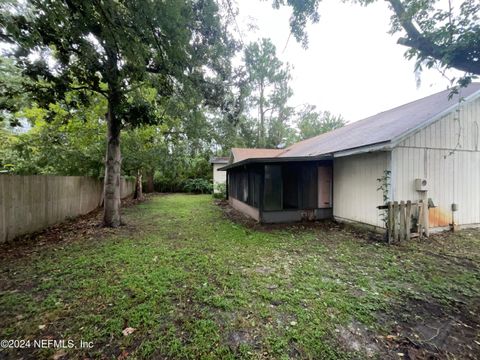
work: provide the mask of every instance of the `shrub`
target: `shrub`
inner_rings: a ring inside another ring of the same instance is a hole
[[[184,184],[184,188],[186,192],[195,193],[200,193],[204,194],[207,193],[211,193],[213,189],[213,185],[212,184],[209,180],[201,178],[196,178],[192,179],[189,179],[185,180]]]
[[[217,191],[214,191],[213,196],[214,198],[221,199],[226,199],[226,184],[224,183],[215,183],[214,188]]]

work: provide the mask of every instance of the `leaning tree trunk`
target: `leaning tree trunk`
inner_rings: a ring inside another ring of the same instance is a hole
[[[103,225],[109,227],[118,227],[121,223],[120,208],[121,202],[120,185],[121,165],[120,136],[121,124],[114,111],[116,102],[115,97],[110,97],[109,100],[108,111],[106,115],[107,125],[107,145],[105,171],[104,190],[104,204]]]
[[[265,124],[264,103],[264,88],[263,79],[260,84],[260,101],[259,105],[260,109],[259,108],[260,114],[260,127],[259,146],[261,147],[265,147]]]

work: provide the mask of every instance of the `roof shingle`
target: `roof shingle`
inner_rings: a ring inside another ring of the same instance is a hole
[[[285,149],[278,157],[317,156],[390,141],[428,122],[433,118],[459,103],[459,96],[456,95],[449,99],[450,90],[446,90],[412,102],[352,123],[336,130],[296,143]],[[480,91],[480,83],[472,83],[468,87],[461,89],[461,98],[467,98]]]
[[[264,158],[275,157],[285,150],[279,149],[266,149],[244,148],[232,148],[231,150],[234,158],[232,162],[238,162],[246,159],[253,158]]]

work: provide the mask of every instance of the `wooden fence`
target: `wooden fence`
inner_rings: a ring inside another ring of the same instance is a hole
[[[386,218],[386,224],[388,240],[389,243],[399,242],[407,240],[413,237],[418,237],[429,236],[429,228],[428,203],[421,200],[417,202],[413,202],[409,201],[399,201],[389,202],[385,205],[377,207],[387,211]]]
[[[42,175],[32,176],[0,175],[0,243],[12,240],[17,236],[37,231],[66,219],[87,213],[99,207],[102,202],[103,184],[101,180],[87,177],[73,176],[46,176]],[[121,180],[121,194],[122,198],[129,196],[134,192],[134,181]]]

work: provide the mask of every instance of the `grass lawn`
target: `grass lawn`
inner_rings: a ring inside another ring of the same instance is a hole
[[[480,358],[480,230],[467,230],[454,234],[441,234],[423,242],[415,241],[399,246],[388,246],[369,240],[367,236],[329,222],[310,226],[289,226],[274,228],[250,227],[228,220],[210,196],[167,195],[153,197],[144,203],[124,209],[124,218],[128,225],[114,230],[88,229],[70,234],[67,239],[3,248],[0,253],[0,339],[47,339],[92,342],[93,347],[88,349],[39,348],[0,350],[0,358],[158,358],[207,359],[250,358],[377,359],[426,358]],[[126,337],[121,332],[128,327],[136,329]]]

